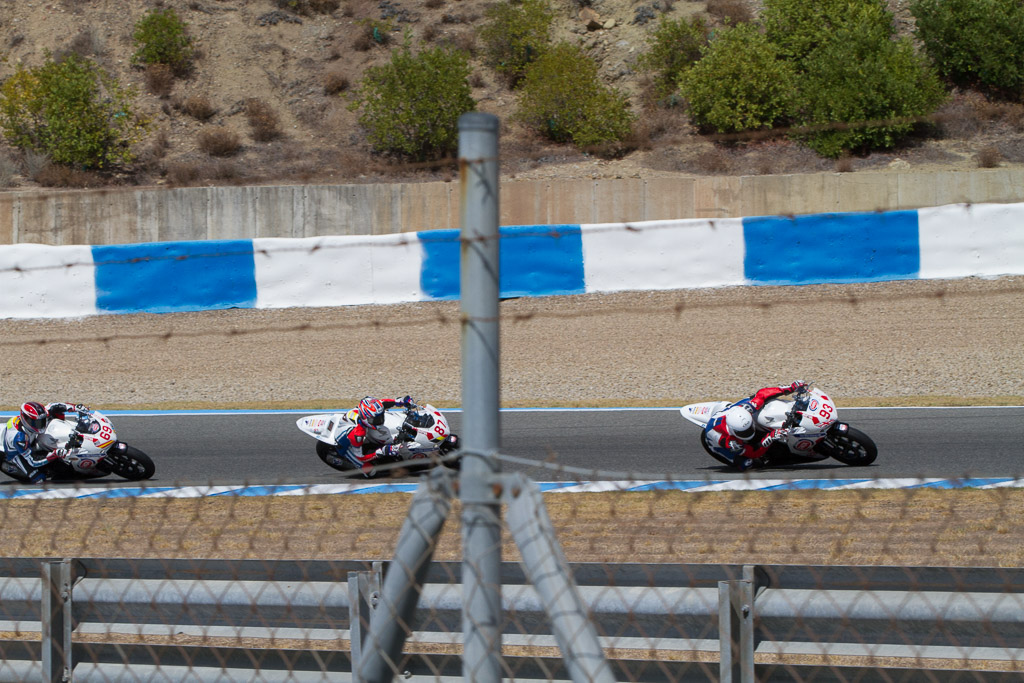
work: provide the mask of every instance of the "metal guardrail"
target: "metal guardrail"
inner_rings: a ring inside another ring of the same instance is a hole
[[[617,679],[641,682],[842,680],[1019,681],[1021,672],[983,671],[982,662],[1024,662],[1024,569],[979,568],[596,564],[569,565],[605,648],[616,648],[608,663]],[[350,680],[386,563],[311,561],[0,558],[0,681],[108,681],[121,680],[214,681],[287,681]],[[427,571],[406,652],[397,669],[412,680],[461,678],[461,563],[434,562]],[[516,680],[566,680],[570,675],[554,649],[556,644],[543,603],[517,563],[501,563],[505,675]],[[718,653],[717,661],[678,661],[696,653]],[[787,655],[786,664],[764,664],[764,655]],[[836,665],[838,656],[860,663]],[[414,653],[418,649],[441,649],[447,652]]]

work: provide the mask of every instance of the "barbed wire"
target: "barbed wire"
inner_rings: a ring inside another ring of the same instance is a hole
[[[556,310],[539,302],[536,308],[526,311],[509,310],[494,317],[447,313],[439,306],[432,314],[397,318],[382,316],[367,320],[320,323],[306,322],[289,325],[270,325],[199,330],[186,330],[170,327],[162,331],[134,333],[114,333],[91,336],[39,337],[28,339],[0,339],[0,348],[93,343],[108,345],[114,342],[163,341],[203,338],[237,338],[267,334],[293,334],[361,330],[375,330],[424,326],[504,322],[515,325],[543,319],[566,320],[622,315],[664,315],[678,318],[688,311],[756,308],[766,311],[783,306],[801,306],[832,303],[855,307],[875,303],[980,298],[1024,294],[1024,279],[1021,283],[982,290],[951,290],[944,284],[918,292],[830,292],[808,295],[804,287],[811,286],[830,289],[854,286],[850,284],[832,284],[776,286],[755,286],[755,290],[769,290],[772,295],[785,288],[785,294],[768,299],[751,296],[739,299],[720,301],[690,301],[685,294],[707,291],[703,289],[681,290],[661,290],[662,293],[684,292],[678,300],[666,305],[609,305],[589,310]],[[454,304],[453,299],[403,303],[408,304]],[[596,292],[574,296],[613,296],[624,292]],[[734,290],[743,285],[716,289],[715,291]],[[913,280],[927,288],[930,281]],[[886,283],[853,283],[868,286]],[[16,322],[15,318],[0,322],[0,324]],[[799,295],[792,295],[794,289],[801,289]],[[385,307],[390,305],[379,304],[374,307]]]

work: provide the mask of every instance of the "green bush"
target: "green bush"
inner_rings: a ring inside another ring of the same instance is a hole
[[[879,41],[868,32],[859,32],[852,26],[837,32],[834,40],[812,52],[806,59],[806,71],[800,78],[800,123],[822,129],[802,136],[810,147],[823,156],[835,158],[846,152],[890,148],[920,125],[920,119],[933,112],[946,97],[942,84],[926,59],[916,53],[909,39]]]
[[[350,106],[353,110],[361,108],[359,123],[366,129],[371,144],[375,151],[423,161],[440,159],[456,153],[458,145],[458,117],[476,108],[469,83],[470,67],[465,53],[445,47],[425,49],[418,54],[413,54],[407,37],[403,47],[393,50],[389,64],[369,68],[356,89]]]
[[[546,0],[515,0],[508,2],[497,2],[485,11],[486,22],[479,35],[484,47],[484,61],[507,80],[510,87],[518,87],[529,64],[540,57],[549,46],[551,28],[554,16]]]
[[[910,10],[916,20],[916,33],[942,76],[961,86],[980,86],[1014,99],[1021,99],[1024,92],[1024,4],[1019,0],[918,0],[910,5]]]
[[[630,135],[635,117],[630,110],[627,96],[604,85],[599,79],[597,64],[578,47],[567,43],[559,43],[546,51],[527,69],[521,89],[517,118],[555,142],[571,142],[579,147],[602,146],[622,141]]]
[[[798,69],[802,67],[804,59],[820,45],[830,42],[837,31],[852,22],[865,34],[864,38],[876,40],[889,39],[895,34],[892,15],[888,11],[884,0],[765,0],[761,16],[768,39],[777,47],[780,58],[794,61]]]
[[[187,27],[172,8],[150,10],[136,25],[132,36],[136,49],[132,62],[138,65],[164,64],[170,67],[177,76],[185,75],[191,70],[194,54],[192,40],[187,31]]]
[[[659,98],[669,97],[677,90],[679,77],[700,59],[702,49],[707,45],[709,30],[705,21],[700,17],[693,17],[689,22],[681,18],[675,20],[663,17],[649,39],[649,49],[641,55],[638,61],[640,68],[654,73],[655,89]]]
[[[691,120],[701,128],[721,133],[728,133],[774,127],[790,113],[794,99],[796,74],[791,64],[780,59],[776,48],[753,24],[740,24],[717,31],[700,60],[680,77],[680,93],[686,100]]]
[[[122,87],[90,60],[71,53],[59,62],[48,56],[44,65],[30,69],[21,66],[0,85],[0,127],[11,145],[45,154],[55,163],[76,165],[86,168],[106,168],[114,164],[130,162],[134,158],[130,146],[140,140],[145,131],[146,125],[132,110],[134,91]]]

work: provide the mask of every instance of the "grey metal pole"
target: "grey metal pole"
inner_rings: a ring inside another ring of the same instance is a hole
[[[73,625],[72,602],[72,587],[75,579],[72,560],[64,559],[57,561],[43,561],[42,566],[42,596],[41,605],[42,657],[43,680],[52,682],[71,681],[74,664],[72,657],[72,643],[71,636]]]
[[[499,410],[499,287],[498,118],[492,115],[473,112],[459,117],[459,140],[461,239],[461,302],[462,404],[463,412],[460,496],[462,501],[463,571],[463,629],[464,635],[463,680],[472,683],[496,683],[501,680],[500,652],[501,622],[500,570],[501,554],[500,506],[491,481],[499,468],[495,456],[500,445]]]
[[[752,582],[748,580],[719,581],[720,682],[725,683],[754,683],[754,645],[753,628],[754,590]]]
[[[548,514],[539,487],[522,474],[505,475],[503,491],[508,504],[508,519],[509,529],[519,549],[528,578],[536,589],[551,620],[553,629],[571,678],[576,683],[615,683],[615,678],[606,660],[587,607],[580,595]]]
[[[451,473],[447,468],[439,467],[421,482],[415,493],[406,519],[400,531],[393,562],[388,567],[378,604],[372,611],[368,632],[364,632],[354,679],[368,683],[380,683],[393,680],[401,659],[402,646],[410,630],[424,579],[441,531],[450,511],[453,483]]]

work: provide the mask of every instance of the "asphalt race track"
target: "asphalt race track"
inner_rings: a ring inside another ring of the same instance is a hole
[[[642,478],[696,480],[741,478],[800,479],[932,477],[938,478],[1019,476],[1024,470],[1024,407],[840,409],[840,419],[868,433],[879,447],[879,457],[873,466],[852,468],[832,460],[798,466],[767,468],[742,475],[722,466],[705,454],[698,441],[699,428],[683,420],[676,409],[566,410],[518,410],[502,412],[502,452],[507,455],[587,469],[587,474],[561,472],[518,464],[503,464],[504,471],[522,471],[538,481],[628,479],[627,472]],[[120,439],[147,452],[157,465],[152,485],[205,485],[342,483],[353,479],[324,465],[315,454],[315,441],[295,428],[300,412],[135,415],[111,413],[110,417]],[[462,414],[452,411],[446,413],[457,434]],[[98,481],[129,484],[113,476]],[[11,480],[5,480],[0,486],[22,486]]]

